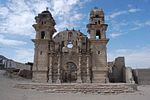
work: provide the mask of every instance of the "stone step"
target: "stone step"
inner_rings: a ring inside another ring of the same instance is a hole
[[[137,90],[137,86],[134,84],[89,84],[91,83],[87,84],[30,84],[26,83],[28,84],[17,84],[14,86],[15,88],[28,89],[34,89],[38,91],[42,91],[50,93],[69,93],[67,92],[75,93],[79,92],[84,93],[103,93],[105,94],[110,93],[108,94],[113,93],[120,93],[133,92]]]

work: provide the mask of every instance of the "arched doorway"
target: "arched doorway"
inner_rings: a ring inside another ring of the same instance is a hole
[[[77,78],[77,66],[72,62],[67,62],[65,66],[63,67],[62,74],[62,82],[65,83],[71,83],[76,82]]]

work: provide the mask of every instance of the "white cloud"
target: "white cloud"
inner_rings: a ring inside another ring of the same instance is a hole
[[[150,51],[150,47],[143,47],[145,48],[140,47],[142,48],[132,49],[119,49],[113,52],[112,51],[108,53],[108,59],[109,61],[113,61],[116,57],[120,56],[124,56],[125,58],[126,66],[129,66],[135,68],[141,68],[145,67],[146,68],[150,68],[150,62],[149,64],[150,58],[150,56],[148,55]]]
[[[150,21],[148,20],[146,21],[142,22],[144,21],[140,22],[142,21],[135,21],[133,22],[133,26],[130,30],[134,31],[142,28],[146,26],[150,26]]]
[[[0,44],[4,45],[13,46],[17,46],[26,44],[26,42],[22,41],[14,40],[5,38],[3,35],[0,35]]]
[[[33,57],[34,53],[33,52],[33,48],[31,49],[24,49],[23,46],[27,43],[22,41],[16,40],[14,40],[8,37],[8,35],[12,35],[16,38],[20,38],[22,36],[30,36],[32,39],[35,35],[35,32],[32,26],[35,22],[34,16],[35,17],[36,16],[48,7],[54,18],[56,22],[56,26],[57,32],[64,30],[66,28],[72,29],[74,27],[82,25],[76,22],[78,22],[82,19],[84,15],[81,12],[80,14],[80,10],[85,4],[86,3],[92,1],[90,0],[7,0],[7,2],[5,2],[5,4],[6,5],[0,4],[0,35],[0,44],[5,45],[14,46],[15,48],[15,49],[11,51],[11,52],[15,52],[14,54],[10,54],[6,53],[9,56],[14,58],[11,58],[21,62],[33,61]],[[20,48],[19,50],[17,46],[21,46],[19,45],[23,45],[21,49]],[[29,44],[30,46],[32,45],[30,44]],[[9,49],[9,47],[6,48]],[[5,52],[2,53],[5,54]],[[17,48],[17,50],[14,50],[16,49]],[[7,33],[7,37],[6,35]]]
[[[37,16],[38,13],[41,13],[41,11],[45,10],[46,7],[50,7],[49,8],[57,23],[56,22],[56,26],[59,31],[67,27],[69,27],[68,23],[74,23],[77,21],[75,20],[80,20],[82,15],[83,14],[79,13],[80,6],[78,6],[82,3],[89,2],[89,0],[83,0],[85,1],[77,0],[9,0],[6,4],[6,6],[4,6],[0,5],[0,33],[3,33],[25,35],[33,37],[34,34],[35,32],[31,25],[35,23],[34,17]],[[60,25],[63,23],[64,23],[64,25]],[[75,18],[74,19],[74,20],[71,19]],[[68,22],[67,24],[65,23]],[[60,26],[62,27],[59,27]]]
[[[150,26],[150,21],[146,21],[145,24],[149,26]]]
[[[142,9],[132,8],[128,10],[128,12],[133,13],[140,11]]]
[[[125,31],[126,29],[125,28],[126,28],[126,26],[128,25],[128,22],[125,21],[123,20],[119,22],[114,20],[111,20],[109,25],[111,26],[109,27],[109,32],[110,34],[109,35],[111,38],[115,38],[124,35],[127,32]],[[125,29],[125,30],[124,29]]]
[[[33,56],[34,54],[33,49],[29,49],[21,48],[23,49],[19,49],[15,51],[15,56],[13,58],[15,61],[27,63],[25,62],[33,62]]]
[[[127,10],[122,10],[111,13],[107,18],[108,20],[112,18],[114,18],[118,16],[127,14],[131,13],[135,13],[141,11],[141,9],[137,8],[131,8]]]
[[[135,31],[143,27],[143,24],[142,26],[134,25],[133,26],[130,30],[133,31]]]
[[[122,33],[111,33],[110,36],[111,38],[115,38],[122,35]]]
[[[31,12],[30,11],[27,5],[21,0],[21,1],[16,0],[12,0],[8,2],[6,7],[1,7],[0,5],[0,13],[1,11],[0,15],[4,17],[0,17],[0,33],[16,34],[23,35],[32,35],[33,33],[33,28],[30,26],[33,24],[34,20],[33,21],[34,17],[34,14]],[[5,12],[6,9],[6,14]]]
[[[8,14],[8,8],[6,7],[1,7],[0,5],[0,18],[5,18]]]
[[[114,18],[123,14],[126,14],[128,12],[126,11],[118,11],[116,12],[115,12],[109,15],[111,16],[108,17],[113,18]]]
[[[111,38],[115,38],[121,36],[125,34],[132,33],[131,31],[135,31],[143,28],[147,26],[149,27],[150,25],[150,21],[149,20],[143,21],[137,20],[131,21],[129,22],[125,20],[120,21],[114,20],[110,20],[112,21],[108,21],[110,22],[109,25],[110,26],[108,30],[109,30],[109,35]]]

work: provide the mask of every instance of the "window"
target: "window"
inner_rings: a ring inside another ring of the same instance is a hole
[[[42,51],[40,51],[40,55],[42,55]]]
[[[72,42],[68,42],[67,47],[71,49],[72,47],[73,49],[73,43]]]
[[[64,41],[62,41],[61,44],[62,47],[64,47]]]
[[[83,41],[82,45],[86,45],[85,41],[84,43]]]
[[[98,20],[98,24],[100,24],[100,20]]]
[[[68,34],[68,38],[72,37],[72,32],[69,32]]]
[[[43,30],[41,33],[41,39],[44,39],[45,37],[45,32]]]
[[[50,34],[50,38],[52,38],[52,34]]]
[[[76,40],[76,46],[78,44]]]
[[[97,18],[99,18],[99,15],[94,16]]]
[[[46,24],[46,21],[41,21],[42,26],[44,24]]]
[[[96,30],[96,39],[101,39],[100,30]]]

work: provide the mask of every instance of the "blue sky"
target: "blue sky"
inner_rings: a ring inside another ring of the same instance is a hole
[[[108,25],[108,29],[106,33],[108,38],[111,38],[107,46],[108,56],[108,61],[112,61],[119,56],[125,56],[126,61],[126,65],[135,68],[144,68],[142,67],[149,68],[150,66],[150,9],[150,0],[110,0],[0,0],[0,54],[20,62],[29,62],[27,61],[33,62],[34,46],[31,40],[35,36],[35,32],[31,25],[35,23],[34,17],[39,13],[44,10],[48,6],[56,22],[56,28],[58,32],[62,31],[67,28],[70,29],[74,28],[74,29],[78,30],[80,29],[83,33],[87,34],[86,24],[87,24],[89,19],[88,17],[90,10],[95,7],[102,8],[105,13],[105,20]]]

